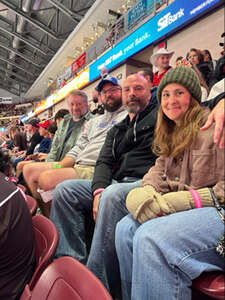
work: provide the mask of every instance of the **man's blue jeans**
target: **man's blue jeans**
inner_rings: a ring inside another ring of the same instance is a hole
[[[197,278],[202,272],[207,271],[224,270],[224,259],[216,253],[216,247],[219,240],[222,236],[224,232],[224,225],[215,207],[206,208],[195,209],[174,214],[167,216],[154,219],[141,224],[134,220],[132,216],[128,215],[119,222],[116,229],[116,247],[119,260],[122,284],[123,300],[135,300],[139,299],[144,300],[191,300],[191,291],[190,287],[193,279]]]
[[[128,212],[125,203],[126,197],[130,190],[136,187],[140,186],[140,180],[134,182],[135,178],[125,178],[126,182],[118,183],[115,181],[102,192],[99,207],[97,220],[88,261],[87,265],[105,285],[114,297],[120,284],[120,279],[119,266],[115,248],[115,230],[117,222],[121,220]],[[92,212],[93,199],[91,187],[92,180],[76,180],[68,180],[61,183],[56,187],[53,198],[50,218],[56,225],[58,229],[60,238],[58,247],[56,253],[56,257],[65,256],[65,255],[74,257],[85,264],[87,257],[87,252],[85,240],[85,212]]]

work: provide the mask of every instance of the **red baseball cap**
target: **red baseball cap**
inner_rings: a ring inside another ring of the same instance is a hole
[[[42,127],[43,128],[48,129],[51,124],[51,122],[47,120],[43,121],[38,124],[38,127]]]

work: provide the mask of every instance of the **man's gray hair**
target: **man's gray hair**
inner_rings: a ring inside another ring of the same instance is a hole
[[[88,104],[88,98],[85,92],[84,92],[80,90],[72,90],[67,96],[66,98],[68,102],[69,96],[73,95],[77,96],[81,96],[82,97],[84,102],[87,104]]]

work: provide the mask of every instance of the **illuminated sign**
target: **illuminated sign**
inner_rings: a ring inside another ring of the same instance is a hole
[[[27,119],[34,117],[35,115],[34,111],[30,111],[27,116]]]
[[[87,68],[76,77],[71,81],[67,83],[64,87],[57,91],[56,94],[53,94],[54,98],[53,102],[55,103],[61,100],[67,96],[72,90],[78,89],[82,87],[88,83],[89,81],[89,68]]]
[[[212,8],[221,1],[219,0],[198,0],[200,1],[192,0],[185,1],[183,0],[176,0],[166,8],[151,19],[125,39],[118,44],[108,52],[93,63],[90,67],[90,80],[93,80],[98,77],[101,73],[101,69],[106,66],[109,70],[114,67],[129,57],[130,57],[164,36],[195,18],[200,14]]]
[[[47,105],[47,100],[45,99],[44,101],[37,105],[34,109],[34,113],[37,114],[43,111],[44,111],[47,107],[46,103]]]

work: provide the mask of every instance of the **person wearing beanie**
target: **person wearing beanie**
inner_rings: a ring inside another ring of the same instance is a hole
[[[224,260],[216,251],[217,244],[224,232],[224,225],[219,215],[223,213],[224,205],[224,185],[225,180],[224,161],[224,150],[213,143],[213,127],[207,131],[199,131],[208,115],[208,110],[200,107],[201,89],[198,77],[192,69],[185,67],[177,67],[167,72],[159,84],[157,97],[160,104],[152,151],[159,156],[155,164],[143,178],[141,186],[130,191],[126,200],[127,209],[131,214],[125,217],[117,224],[116,233],[116,246],[120,267],[123,295],[123,299],[162,299],[173,299],[176,292],[176,299],[191,300],[191,281],[199,276],[203,271],[224,270]]]

